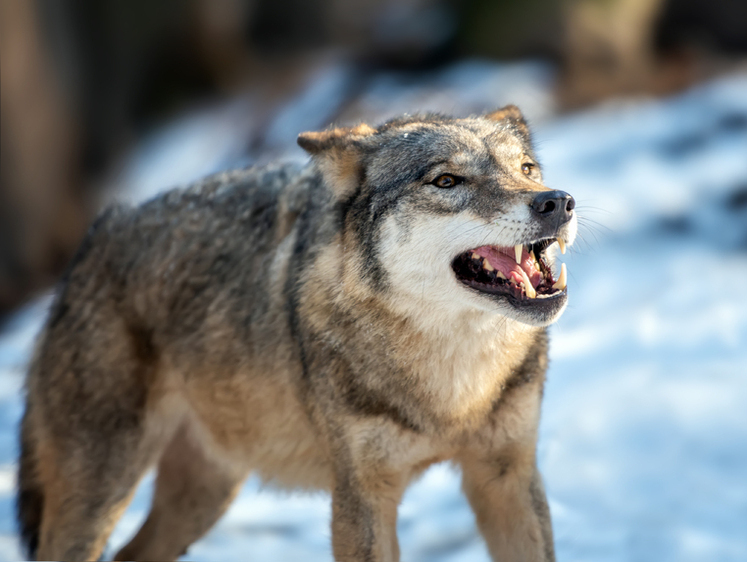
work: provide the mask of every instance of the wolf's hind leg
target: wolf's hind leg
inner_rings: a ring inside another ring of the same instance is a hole
[[[185,553],[188,547],[208,531],[226,510],[238,492],[246,473],[233,470],[226,464],[217,459],[211,458],[210,453],[200,444],[189,423],[185,422],[177,432],[160,461],[151,510],[146,521],[133,539],[117,553],[114,560],[173,560]]]
[[[46,489],[39,549],[37,556],[37,560],[54,560],[85,561],[98,559],[114,526],[129,502],[138,479],[133,477],[126,481],[118,483],[122,491],[108,497],[100,492],[99,483],[89,478],[61,480],[57,485]],[[72,488],[78,488],[73,493]]]
[[[98,560],[114,525],[126,506],[140,478],[155,461],[181,419],[181,403],[169,386],[149,331],[122,315],[118,300],[96,283],[97,276],[84,268],[83,272],[71,271],[69,282],[52,311],[49,322],[29,371],[26,415],[24,419],[25,482],[33,487],[35,498],[32,506],[42,511],[38,535],[38,560]],[[27,519],[26,531],[32,551],[35,532],[32,519]]]
[[[138,482],[154,459],[153,450],[142,440],[140,431],[132,430],[115,435],[107,434],[108,441],[101,436],[87,436],[83,442],[67,441],[61,442],[42,436],[37,437],[35,454],[43,489],[42,516],[37,559],[79,561],[98,559],[114,526],[129,502]]]

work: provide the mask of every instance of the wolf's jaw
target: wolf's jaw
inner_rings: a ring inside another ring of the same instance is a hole
[[[483,246],[469,250],[459,255],[453,262],[452,267],[457,277],[461,282],[482,292],[498,295],[504,294],[516,301],[526,301],[552,299],[566,296],[567,271],[564,263],[556,280],[544,254],[545,250],[557,240],[561,253],[565,253],[565,243],[561,238],[541,240],[523,245],[519,244],[513,247]]]

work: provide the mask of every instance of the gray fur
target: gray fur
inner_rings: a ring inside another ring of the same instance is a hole
[[[62,282],[30,373],[20,472],[19,514],[30,553],[52,558],[81,559],[96,557],[141,473],[157,462],[162,467],[153,512],[140,534],[119,556],[176,558],[219,517],[249,470],[284,486],[321,487],[332,491],[334,552],[337,560],[396,560],[398,555],[394,525],[397,503],[408,482],[433,462],[452,458],[463,465],[467,490],[494,556],[513,552],[532,560],[553,560],[549,517],[534,460],[537,415],[548,355],[545,329],[502,317],[507,306],[457,288],[466,312],[455,312],[453,331],[435,320],[441,313],[425,293],[421,314],[404,313],[412,304],[390,259],[397,243],[404,253],[417,238],[421,222],[469,214],[479,226],[524,206],[541,187],[541,176],[526,177],[516,170],[521,155],[534,159],[525,121],[514,107],[496,115],[459,120],[431,114],[390,121],[377,129],[364,126],[303,135],[299,141],[314,157],[308,165],[279,164],[218,174],[187,188],[172,190],[136,208],[114,208],[104,213],[91,229]],[[469,486],[483,486],[485,475],[510,484],[520,522],[504,542],[490,537],[503,532],[498,504],[487,505]],[[475,369],[475,380],[458,373],[459,357],[439,357],[446,344],[465,338],[464,370]],[[446,170],[465,179],[461,188],[441,189],[430,183]],[[533,222],[510,228],[536,238],[560,234]],[[179,473],[182,457],[203,458],[190,473]],[[450,375],[464,395],[448,407]],[[194,514],[180,507],[193,496]],[[183,482],[184,490],[175,493],[172,482]],[[531,323],[529,312],[512,312]]]

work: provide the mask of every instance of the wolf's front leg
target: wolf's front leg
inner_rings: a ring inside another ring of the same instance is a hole
[[[399,562],[399,549],[396,532],[397,506],[401,497],[401,493],[393,482],[382,481],[377,484],[381,491],[379,495],[366,485],[371,484],[343,477],[336,485],[332,495],[332,542],[334,557],[337,562]]]
[[[533,449],[523,451],[519,448],[487,456],[475,456],[462,459],[463,487],[475,513],[478,526],[486,542],[492,559],[502,562],[554,562],[555,558],[550,515],[542,482],[536,467]]]
[[[399,547],[396,533],[397,509],[412,471],[409,456],[406,452],[408,443],[403,443],[397,438],[402,431],[389,422],[348,417],[334,440],[333,450],[334,480],[332,491],[332,542],[334,557],[337,562],[399,562]]]

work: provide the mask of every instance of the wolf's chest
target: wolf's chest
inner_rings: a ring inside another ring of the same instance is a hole
[[[512,379],[524,361],[531,346],[531,334],[514,334],[510,337],[502,337],[497,334],[488,334],[480,337],[467,333],[454,333],[451,337],[433,341],[429,348],[419,350],[417,358],[409,362],[410,374],[416,382],[415,388],[421,397],[421,402],[431,415],[455,425],[465,427],[481,423],[493,408],[506,386]]]

